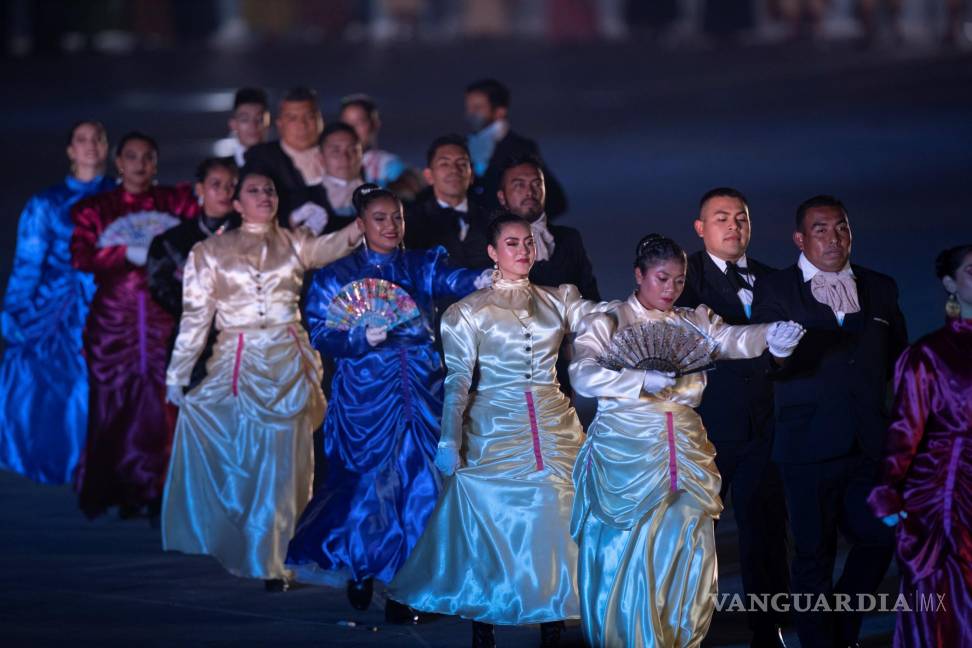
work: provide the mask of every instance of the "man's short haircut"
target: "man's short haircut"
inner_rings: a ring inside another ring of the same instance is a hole
[[[305,86],[297,86],[289,90],[282,99],[282,102],[311,102],[317,109],[318,105],[318,96],[315,90]]]
[[[717,197],[726,197],[736,199],[742,202],[744,206],[748,209],[748,201],[743,193],[732,187],[716,187],[704,193],[699,202],[700,211],[710,199]]]
[[[523,165],[529,165],[533,167],[540,173],[542,178],[544,175],[543,162],[536,154],[519,154],[510,156],[505,160],[501,166],[499,175],[501,187],[505,181],[505,177],[508,171],[516,167]]]
[[[359,143],[360,140],[355,129],[346,123],[338,121],[328,124],[321,133],[318,140],[318,146],[322,147],[327,138],[336,133],[342,132],[348,134],[352,137],[354,142]]]
[[[434,139],[427,150],[426,158],[427,162],[426,166],[430,168],[435,157],[439,149],[445,146],[455,146],[460,148],[467,156],[471,158],[465,137],[453,133],[440,136]]]
[[[340,110],[342,111],[347,108],[355,106],[361,108],[367,115],[372,122],[378,117],[378,107],[373,98],[366,94],[360,93],[344,96],[340,102]]]
[[[810,209],[825,207],[836,208],[840,210],[846,218],[848,215],[847,211],[843,203],[835,197],[830,195],[816,195],[806,200],[797,207],[796,214],[796,230],[802,230],[806,215]]]
[[[269,106],[267,93],[263,89],[248,87],[237,89],[234,98],[233,110],[235,111],[241,106],[247,104],[254,104],[259,105],[265,112]]]
[[[491,106],[494,109],[502,107],[509,108],[511,97],[509,89],[503,84],[495,79],[489,78],[476,81],[467,86],[466,90],[466,94],[477,92],[483,93],[488,99]]]

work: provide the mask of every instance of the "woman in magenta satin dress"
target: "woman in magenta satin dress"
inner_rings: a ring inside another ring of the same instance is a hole
[[[73,267],[94,274],[96,288],[83,335],[89,378],[89,413],[86,449],[78,469],[79,506],[88,517],[95,517],[111,506],[119,506],[122,517],[132,516],[147,506],[151,515],[157,513],[162,495],[175,420],[175,409],[165,403],[165,375],[168,344],[175,323],[171,315],[150,298],[145,264],[148,246],[105,245],[100,236],[117,219],[140,212],[164,212],[181,219],[196,217],[199,207],[189,186],[163,187],[153,185],[157,167],[157,146],[150,136],[131,132],[120,140],[116,160],[121,186],[79,202],[71,213],[75,227],[70,243]]]
[[[936,262],[937,273],[949,294],[949,317],[946,326],[920,339],[903,353],[896,366],[893,422],[888,433],[880,480],[868,499],[871,508],[888,526],[896,526],[897,554],[902,577],[901,590],[912,610],[898,612],[894,641],[896,647],[941,647],[972,646],[972,243],[942,251]]]

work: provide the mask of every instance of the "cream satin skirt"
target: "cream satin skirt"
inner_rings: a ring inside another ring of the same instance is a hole
[[[303,328],[297,323],[261,330],[221,331],[207,370],[207,377],[188,395],[179,413],[162,510],[163,549],[214,556],[232,575],[274,580],[289,576],[283,564],[297,519],[311,497],[313,473],[313,432],[324,420],[325,402],[320,386],[322,372],[319,356],[310,346]]]

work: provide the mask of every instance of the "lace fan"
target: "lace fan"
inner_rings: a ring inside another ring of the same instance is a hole
[[[366,278],[351,282],[343,287],[332,300],[328,308],[325,323],[327,327],[346,331],[358,326],[383,326],[390,329],[420,316],[419,310],[414,300],[403,288],[389,281],[375,278]]]
[[[696,330],[662,321],[647,321],[622,329],[614,335],[608,348],[597,360],[602,367],[617,371],[625,368],[674,372],[676,377],[707,370],[712,368],[717,345],[715,341]]]
[[[164,232],[179,223],[179,219],[167,213],[156,211],[143,211],[133,213],[117,219],[107,226],[101,234],[98,241],[98,247],[102,248],[119,245],[134,247],[148,247],[154,237]]]

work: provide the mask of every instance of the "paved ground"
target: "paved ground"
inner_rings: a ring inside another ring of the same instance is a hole
[[[755,227],[752,255],[781,266],[797,256],[789,240],[794,207],[811,193],[828,192],[842,196],[851,210],[857,261],[895,276],[913,337],[940,325],[942,296],[930,271],[934,254],[945,245],[972,238],[968,212],[972,158],[972,56],[953,54],[758,49],[712,53],[665,53],[637,44],[564,48],[526,44],[480,43],[368,50],[336,46],[305,50],[265,49],[236,55],[195,51],[147,53],[125,59],[0,61],[5,106],[0,132],[7,153],[0,161],[0,280],[10,267],[17,215],[28,195],[62,175],[64,133],[73,120],[91,115],[104,120],[114,138],[134,127],[157,134],[162,146],[161,178],[166,182],[187,178],[214,138],[222,136],[229,93],[240,84],[264,85],[277,93],[298,82],[317,86],[330,113],[341,95],[361,89],[375,94],[384,108],[384,145],[418,164],[431,137],[461,127],[461,87],[474,76],[497,75],[514,87],[514,126],[537,139],[568,191],[573,209],[565,221],[583,230],[605,297],[622,297],[631,287],[629,260],[635,241],[647,231],[662,231],[696,247],[690,226],[698,196],[711,185],[734,184],[750,195]],[[112,644],[167,645],[306,644],[310,645],[467,646],[469,625],[449,618],[418,628],[382,627],[380,610],[353,615],[340,592],[310,587],[279,595],[267,595],[260,584],[230,578],[210,559],[161,554],[157,533],[143,520],[123,522],[108,517],[89,523],[82,519],[67,488],[40,487],[4,473],[0,478],[0,641],[4,645]],[[732,523],[719,526],[721,591],[739,591]],[[747,640],[742,614],[717,615],[707,646],[741,645]],[[867,646],[888,646],[892,618],[873,616],[866,624]],[[536,630],[500,630],[499,642],[507,646],[532,645]],[[894,590],[894,575],[890,573],[884,590]],[[580,641],[575,627],[568,638]]]

